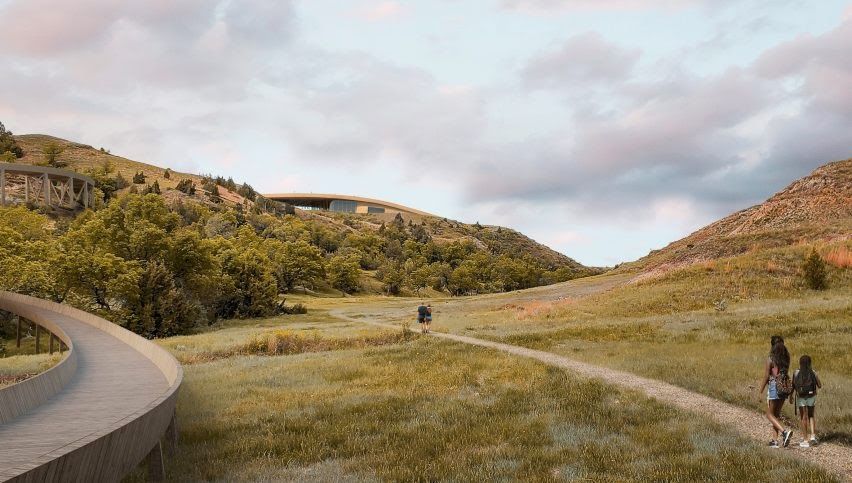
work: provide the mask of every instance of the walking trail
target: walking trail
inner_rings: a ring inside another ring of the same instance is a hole
[[[657,400],[685,410],[705,416],[730,427],[743,435],[762,442],[766,442],[768,431],[768,423],[763,415],[668,383],[638,376],[630,373],[585,363],[563,356],[543,351],[466,336],[447,333],[431,332],[431,336],[498,350],[507,353],[537,360],[551,366],[567,369],[586,377],[596,378],[611,384],[640,391]],[[817,464],[837,474],[847,481],[852,481],[852,448],[830,443],[823,443],[811,448],[804,449],[797,447],[798,440],[795,434],[793,440],[788,448],[778,450],[806,461]],[[353,318],[339,311],[331,311],[332,316],[354,322],[363,323],[389,328],[398,329],[398,325],[388,324],[362,318]]]

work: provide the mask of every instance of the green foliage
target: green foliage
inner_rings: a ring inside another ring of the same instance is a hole
[[[64,150],[59,144],[52,142],[45,144],[42,150],[47,165],[53,167],[62,168],[67,166],[66,162],[60,160],[59,157],[64,151]]]
[[[182,192],[188,195],[194,195],[196,190],[194,182],[190,179],[186,178],[181,180],[178,184],[176,188],[177,190]]]
[[[359,277],[360,273],[359,260],[353,255],[348,256],[338,255],[331,258],[328,263],[327,270],[327,278],[333,287],[346,293],[352,293],[358,290],[359,286]]]
[[[132,179],[133,184],[145,184],[146,182],[146,175],[142,172],[140,171],[135,173]]]
[[[312,288],[325,276],[325,266],[322,251],[318,248],[302,240],[291,242],[281,242],[277,240],[267,240],[265,244],[276,267],[275,275],[279,288],[283,291],[290,291],[299,286],[306,288]]]
[[[147,194],[151,193],[153,194],[160,195],[161,194],[161,190],[159,184],[157,180],[155,180],[153,184],[149,186],[146,186],[145,191],[144,189],[143,194]]]
[[[805,261],[802,269],[806,284],[810,288],[814,290],[824,290],[827,286],[826,263],[815,249],[812,249]]]
[[[23,151],[15,140],[11,131],[7,131],[4,125],[0,121],[0,154],[3,158],[3,161],[10,162],[14,162],[15,159],[23,157]]]

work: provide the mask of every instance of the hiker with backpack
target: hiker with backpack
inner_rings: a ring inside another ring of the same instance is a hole
[[[425,333],[429,334],[432,320],[432,308],[431,304],[427,304],[427,310],[424,323]]]
[[[761,395],[767,387],[767,405],[766,416],[772,426],[774,437],[769,444],[770,448],[786,447],[789,443],[793,430],[785,430],[779,420],[785,399],[792,396],[793,391],[792,382],[788,374],[790,362],[790,355],[781,336],[771,336],[771,350],[765,365],[764,375],[760,391]]]
[[[816,444],[814,413],[817,389],[822,387],[821,382],[812,367],[812,362],[811,357],[807,355],[800,356],[800,365],[798,370],[793,374],[793,385],[795,390],[796,400],[796,407],[799,412],[802,432],[803,435],[802,442],[798,445],[804,449]]]
[[[417,311],[417,321],[421,326],[421,333],[427,333],[428,324],[426,326],[426,321],[429,310],[427,306],[421,302],[420,306],[418,306]]]

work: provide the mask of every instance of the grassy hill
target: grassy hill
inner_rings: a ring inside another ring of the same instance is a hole
[[[329,256],[345,245],[347,238],[378,236],[386,226],[396,225],[397,231],[406,232],[397,237],[401,243],[415,231],[420,241],[430,243],[442,250],[450,250],[460,246],[464,256],[477,252],[487,253],[491,257],[509,257],[537,267],[541,274],[531,274],[536,279],[523,282],[522,286],[537,285],[600,273],[602,269],[587,267],[566,256],[538,243],[518,232],[504,227],[471,225],[441,218],[415,215],[402,215],[402,225],[390,214],[368,215],[295,210],[291,215],[301,221],[300,227],[310,232],[310,241],[324,250]],[[84,173],[100,173],[100,178],[109,181],[118,178],[129,181],[138,173],[144,174],[144,184],[130,185],[117,190],[113,197],[157,183],[166,202],[173,207],[196,204],[213,213],[209,218],[215,218],[233,207],[242,213],[249,213],[256,209],[254,189],[221,178],[217,188],[223,203],[213,200],[208,192],[210,177],[188,173],[183,173],[114,155],[103,149],[50,136],[37,134],[13,136],[24,153],[17,163],[44,164],[48,161],[43,153],[46,146],[55,145],[62,149],[58,159],[69,169]],[[502,268],[488,266],[458,292],[479,292],[496,290],[493,286],[486,287]],[[383,284],[375,278],[382,278],[382,273],[376,273],[376,264],[364,261],[360,286],[363,291],[376,293]],[[196,190],[192,195],[177,190],[179,183],[188,180],[196,185]],[[321,282],[315,289],[317,293],[340,294]],[[424,257],[437,260],[435,255],[424,254]],[[504,285],[510,288],[522,288],[516,284]],[[393,250],[383,245],[376,250]],[[284,206],[271,204],[276,211]]]
[[[635,262],[625,265],[624,270],[663,273],[679,267],[770,249],[817,242],[827,243],[852,238],[852,159],[829,163],[819,168],[808,176],[796,181],[761,204],[742,210],[709,225]]]

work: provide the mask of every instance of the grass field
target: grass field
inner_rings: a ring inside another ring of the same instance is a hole
[[[770,250],[686,268],[652,280],[620,286],[589,296],[578,281],[562,287],[563,297],[537,298],[502,296],[480,301],[439,301],[435,329],[471,335],[544,350],[670,382],[722,400],[761,410],[766,402],[756,391],[772,334],[785,336],[796,368],[799,355],[810,354],[825,384],[817,404],[817,421],[822,438],[852,445],[852,408],[847,404],[852,396],[852,357],[848,349],[852,344],[852,271],[847,267],[830,267],[828,291],[814,291],[804,288],[797,268],[809,246],[796,246],[791,248]],[[389,321],[401,320],[402,309],[386,310],[382,318]],[[604,283],[606,276],[582,280],[582,284]]]
[[[581,478],[603,481],[634,479],[801,480],[830,481],[832,477],[815,468],[777,455],[714,424],[663,406],[649,399],[534,363],[476,348],[414,336],[410,341],[387,346],[282,356],[235,356],[188,366],[178,405],[181,440],[179,457],[166,462],[169,478],[178,481],[288,480],[312,481],[427,480],[476,481],[502,479],[547,480]],[[143,479],[141,470],[130,479]]]

